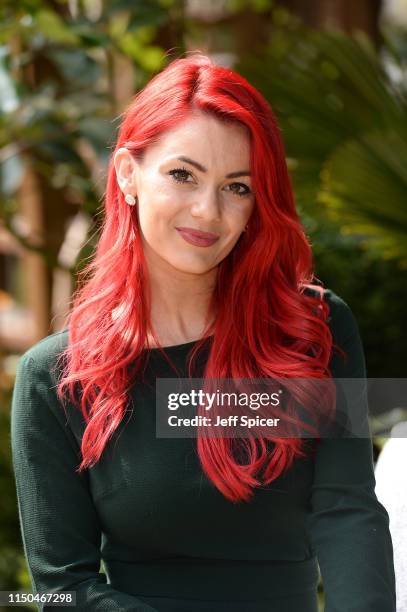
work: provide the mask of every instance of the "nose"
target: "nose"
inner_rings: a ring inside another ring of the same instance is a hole
[[[198,197],[198,201],[194,202],[191,207],[191,215],[194,217],[203,219],[209,222],[220,221],[221,217],[220,199],[216,191],[208,188],[205,192],[201,192]]]

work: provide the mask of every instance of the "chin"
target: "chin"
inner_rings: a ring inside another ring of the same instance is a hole
[[[185,261],[183,262],[174,262],[168,261],[167,263],[173,268],[178,271],[182,273],[195,274],[205,274],[218,265],[217,263],[204,263],[203,261],[200,265],[198,262],[191,262],[189,263]]]

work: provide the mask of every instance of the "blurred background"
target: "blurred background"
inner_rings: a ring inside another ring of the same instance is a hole
[[[0,590],[31,589],[22,549],[10,455],[9,412],[16,365],[21,353],[41,338],[63,327],[78,271],[92,253],[97,241],[105,187],[107,162],[113,148],[121,114],[134,94],[173,58],[197,49],[241,73],[267,97],[280,123],[299,212],[313,247],[317,277],[349,303],[358,321],[366,355],[369,378],[406,378],[407,348],[406,315],[407,291],[407,0],[195,0],[2,0],[0,7],[0,539]],[[397,398],[370,393],[370,409],[376,461],[393,424],[406,416],[406,406]],[[323,584],[319,591],[323,605]]]

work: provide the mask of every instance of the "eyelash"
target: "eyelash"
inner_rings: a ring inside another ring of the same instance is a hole
[[[176,182],[185,184],[188,181],[177,179],[175,175],[179,172],[184,172],[191,176],[193,176],[191,174],[186,168],[182,167],[183,168],[177,168],[172,170],[167,173],[172,176]],[[232,183],[232,185],[239,185],[245,187],[249,190],[247,192],[241,193],[234,192],[236,196],[242,197],[248,195],[252,193],[251,191],[245,184],[241,183]]]

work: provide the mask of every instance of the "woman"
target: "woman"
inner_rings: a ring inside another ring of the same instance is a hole
[[[365,362],[357,325],[348,305],[332,291],[313,284],[312,254],[296,211],[278,126],[268,103],[243,77],[198,53],[172,62],[139,93],[125,112],[109,170],[103,227],[94,260],[89,265],[75,297],[67,328],[42,340],[24,354],[18,368],[12,407],[12,449],[25,551],[36,592],[75,591],[78,609],[112,611],[236,611],[317,612],[318,561],[329,612],[389,612],[395,609],[394,570],[387,512],[375,497],[371,439],[318,439],[312,448],[301,438],[276,439],[272,447],[260,438],[243,443],[244,461],[238,461],[230,438],[165,439],[156,437],[154,382],[159,378],[194,377],[210,378],[365,377]],[[101,559],[106,573],[99,573]]]

